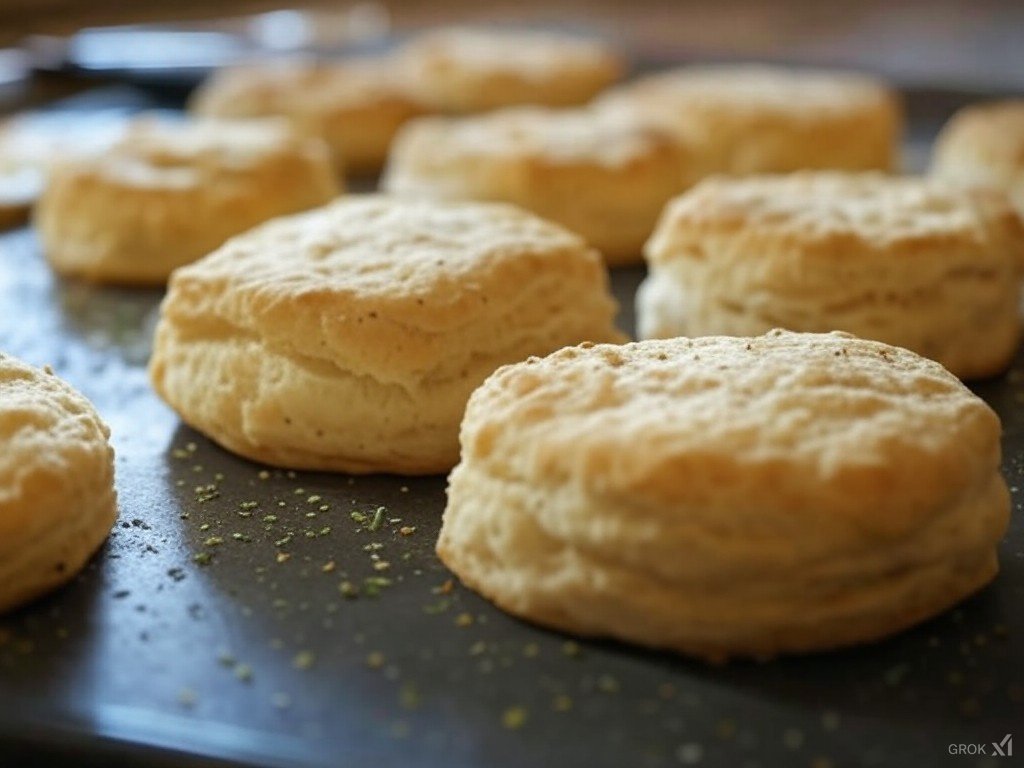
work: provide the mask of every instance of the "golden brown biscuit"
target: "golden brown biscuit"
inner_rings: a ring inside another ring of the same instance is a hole
[[[21,604],[65,583],[75,576],[106,538],[117,516],[113,453],[108,441],[109,431],[89,402],[49,370],[41,371],[0,352],[0,612]]]
[[[938,364],[901,349],[840,334],[799,334],[777,331],[758,338],[715,337],[576,347],[499,369],[471,397],[461,429],[462,461],[451,474],[437,553],[465,584],[519,617],[582,635],[612,637],[716,660],[819,650],[876,640],[941,612],[989,582],[998,570],[996,547],[1008,524],[1009,495],[1000,471],[1000,420],[990,408]]]
[[[599,255],[566,230],[506,205],[409,201],[379,196],[350,196],[313,212],[271,222],[231,241],[215,254],[175,273],[162,308],[150,370],[153,386],[184,420],[230,450],[258,461],[295,468],[421,474],[450,470],[458,458],[458,426],[470,392],[498,366],[584,340],[621,340],[612,323],[616,308]]]
[[[573,106],[583,104],[620,78],[625,68],[621,58],[600,41],[549,32],[450,28],[425,33],[413,39],[398,54],[408,79],[417,96],[435,110],[458,113],[476,112],[517,105]]]
[[[557,110],[522,107],[496,111],[482,116],[455,118],[421,118],[409,124],[397,137],[383,182],[384,189],[397,194],[443,199],[486,200],[513,203],[577,232],[614,264],[640,261],[643,243],[650,234],[664,205],[696,178],[688,148],[667,132],[639,124],[621,115],[600,114],[589,110]]]
[[[610,92],[599,101],[598,108],[628,112],[674,131],[695,144],[710,173],[747,174],[783,172],[805,169],[890,170],[897,164],[903,115],[897,95],[883,83],[863,75],[751,65],[691,66],[648,76]]]
[[[425,111],[403,82],[398,67],[386,59],[357,59],[331,62],[284,61],[244,65],[219,71],[196,92],[190,103],[191,111],[200,115],[225,118],[243,118],[277,116],[288,118],[302,130],[325,139],[331,148],[338,171],[356,175],[376,173],[384,163],[392,138],[403,123]]]
[[[1002,189],[1009,194],[1020,212],[1024,213],[1024,100],[1008,100],[966,107],[957,112],[941,131],[935,145],[931,171],[933,175],[953,182],[971,185],[987,185]]]
[[[174,269],[204,256],[232,236],[270,218],[324,204],[339,192],[325,144],[317,139],[301,136],[282,120],[165,122],[143,118],[111,149],[92,158],[67,161],[55,167],[48,186],[36,209],[35,218],[46,256],[57,273],[98,282],[132,284],[163,284]]]
[[[809,172],[796,175],[706,180],[670,204],[645,250],[651,272],[638,293],[638,325],[641,338],[716,335],[754,336],[776,327],[815,332],[841,330],[910,349],[943,364],[962,379],[995,375],[1008,367],[1020,340],[1019,300],[1024,249],[1024,227],[1003,193],[986,190],[967,190],[923,178]]]

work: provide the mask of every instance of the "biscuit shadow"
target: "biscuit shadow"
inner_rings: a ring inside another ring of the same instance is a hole
[[[636,313],[635,302],[637,289],[647,274],[647,268],[641,264],[632,266],[614,267],[610,270],[611,277],[610,286],[613,294],[619,305],[619,312],[615,325],[632,339],[636,339]]]
[[[615,642],[599,641],[586,644],[615,656],[628,655],[661,670],[682,690],[700,689],[706,698],[718,700],[737,694],[767,708],[784,707],[807,719],[881,723],[896,730],[947,734],[1009,731],[1024,716],[1024,668],[1019,637],[1024,636],[1024,623],[1015,608],[1021,600],[1020,590],[1011,585],[1024,574],[1016,573],[993,584],[942,615],[892,637],[865,645],[760,661],[738,659],[717,665],[655,651],[633,649]]]

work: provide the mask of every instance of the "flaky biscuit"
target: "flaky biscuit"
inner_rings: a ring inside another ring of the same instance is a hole
[[[230,237],[268,219],[323,204],[339,193],[326,146],[320,140],[299,135],[282,120],[236,121],[205,120],[174,123],[142,118],[109,150],[91,158],[67,161],[54,168],[49,184],[36,209],[35,218],[45,255],[57,273],[98,282],[130,284],[164,284],[172,270],[206,255]]]
[[[847,73],[749,65],[712,65],[687,67],[647,76],[607,93],[599,102],[598,108],[629,112],[679,133],[697,146],[711,173],[746,174],[785,172],[804,169],[889,170],[897,164],[903,118],[898,96],[884,84],[867,76]]]
[[[516,616],[578,634],[611,637],[713,659],[812,651],[875,640],[940,612],[989,582],[998,569],[996,546],[1008,523],[1009,495],[1000,471],[1000,421],[993,411],[942,367],[905,350],[840,334],[800,334],[777,331],[755,338],[710,337],[566,348],[547,357],[501,368],[472,395],[461,429],[462,459],[451,475],[437,553],[462,581]]]
[[[116,517],[113,452],[108,442],[109,431],[90,403],[70,386],[48,371],[39,370],[0,352],[0,612],[32,599],[72,579],[107,537]]]
[[[1020,212],[1024,213],[1024,100],[1008,100],[965,107],[957,112],[943,128],[935,143],[931,169],[933,175],[953,182],[971,185],[987,185],[1002,189],[1010,195]]]
[[[295,468],[366,472],[431,473],[449,470],[458,458],[458,426],[470,392],[498,366],[585,340],[621,340],[612,323],[616,308],[599,255],[568,231],[507,205],[408,201],[379,196],[350,196],[313,212],[271,222],[231,241],[215,254],[175,273],[162,309],[149,373],[156,391],[190,424],[234,452],[262,462]]]
[[[442,199],[486,200],[513,203],[575,231],[602,253],[610,264],[641,261],[642,248],[666,202],[696,180],[688,148],[668,133],[625,118],[584,110],[557,110],[519,106],[479,116],[455,118],[421,118],[409,124],[396,139],[382,185],[391,193]]]
[[[624,70],[623,61],[614,51],[599,41],[551,32],[456,27],[428,32],[414,38],[397,54],[407,78],[417,96],[434,110],[457,113],[479,112],[507,106],[522,105],[571,106],[583,104],[620,78]]]
[[[329,144],[339,173],[366,174],[377,172],[384,163],[392,138],[403,123],[426,111],[403,81],[398,67],[388,59],[354,59],[341,61],[321,61],[293,60],[242,65],[216,72],[192,97],[189,110],[199,115],[226,118],[243,118],[277,116],[289,119],[303,131],[323,138]]]
[[[841,330],[911,349],[942,364],[961,378],[985,377],[1003,371],[1011,361],[1020,340],[1020,272],[1024,259],[1024,228],[1002,192],[965,189],[922,178],[810,172],[795,175],[706,180],[670,204],[645,250],[651,271],[638,293],[638,325],[641,338],[716,335],[753,336],[775,327],[814,332]]]

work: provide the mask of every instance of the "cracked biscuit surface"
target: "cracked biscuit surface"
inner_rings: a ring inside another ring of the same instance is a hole
[[[20,605],[72,579],[108,536],[117,514],[114,480],[114,454],[108,440],[110,431],[84,397],[48,370],[38,369],[0,352],[0,611]]]
[[[807,172],[786,176],[706,180],[668,206],[645,251],[651,272],[638,293],[638,325],[641,338],[716,335],[755,336],[775,327],[817,332],[840,330],[907,348],[939,362],[963,379],[997,375],[1010,364],[1020,337],[1019,306],[1021,267],[1024,262],[1024,227],[1005,195],[997,191],[965,189],[923,178]]]
[[[585,340],[616,341],[624,338],[612,325],[616,309],[599,255],[574,234],[508,205],[411,201],[372,195],[345,197],[322,209],[271,222],[229,242],[214,255],[175,273],[163,305],[150,371],[155,390],[190,424],[234,452],[264,463],[297,468],[360,472],[434,473],[450,469],[458,459],[458,427],[469,393],[499,366]]]
[[[933,616],[988,583],[997,571],[996,545],[1007,527],[1010,497],[1000,471],[1000,422],[994,411],[939,365],[902,349],[838,333],[805,335],[775,330],[761,337],[652,340],[624,345],[582,345],[499,369],[472,395],[461,430],[462,460],[452,473],[437,553],[464,583],[512,613],[541,624],[587,636],[610,637],[716,660],[818,650],[874,640]]]

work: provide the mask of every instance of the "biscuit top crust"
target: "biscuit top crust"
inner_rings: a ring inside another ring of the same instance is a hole
[[[1024,182],[1024,100],[1007,100],[967,107],[959,111],[942,131],[937,141],[936,153],[939,160],[949,164],[980,164],[992,171],[1003,172],[1007,182]]]
[[[320,140],[300,135],[284,119],[268,118],[256,120],[214,120],[170,121],[143,116],[132,123],[125,136],[104,153],[73,164],[79,171],[142,187],[193,188],[240,173],[273,168],[298,161],[328,164],[328,149]]]
[[[538,322],[537,315],[573,311],[566,307],[532,306],[532,285],[578,285],[581,313],[595,313],[595,300],[602,303],[598,316],[611,315],[611,299],[605,297],[606,274],[599,255],[569,231],[508,205],[407,200],[378,195],[345,196],[321,209],[272,221],[237,237],[206,258],[173,273],[164,314],[175,323],[228,323],[301,354],[353,364],[355,357],[374,370],[423,370],[447,355],[459,355],[447,334],[481,326],[498,332]]]
[[[943,367],[905,350],[841,333],[800,334],[776,330],[757,338],[712,337],[573,347],[497,370],[471,398],[461,432],[463,460],[500,477],[535,484],[580,484],[590,493],[622,501],[631,509],[645,505],[668,526],[686,526],[701,518],[717,530],[746,519],[753,528],[791,526],[797,531],[809,519],[901,536],[960,500],[965,493],[984,487],[998,470],[1000,423],[995,413]],[[693,517],[689,522],[676,516],[681,504]]]
[[[64,478],[83,466],[91,467],[96,457],[107,462],[112,451],[107,443],[109,430],[86,399],[53,373],[35,368],[0,352],[0,551],[4,541],[14,541],[24,533],[17,528],[26,524],[23,514],[18,520],[4,513],[8,506],[21,497],[23,487],[38,480],[41,472]]]
[[[455,118],[433,117],[418,119],[405,130],[405,136],[415,136],[425,153],[418,159],[426,165],[446,164],[453,159],[471,159],[475,157],[513,159],[552,165],[593,164],[618,167],[653,157],[666,156],[666,161],[675,162],[683,148],[679,140],[665,131],[646,125],[623,113],[600,112],[586,109],[550,109],[534,107],[515,107],[495,111],[478,116]]]
[[[846,72],[791,69],[760,65],[708,65],[685,67],[644,77],[611,92],[605,98],[610,105],[622,99],[637,100],[655,109],[675,110],[681,107],[698,108],[704,111],[726,110],[737,116],[767,112],[795,116],[804,115],[839,114],[873,105],[889,108],[894,102],[894,95],[882,82],[865,75]]]
[[[402,49],[401,56],[431,70],[443,71],[448,69],[467,70],[485,76],[497,73],[513,74],[528,79],[545,80],[573,70],[584,71],[607,69],[611,80],[617,76],[622,66],[618,57],[604,44],[576,36],[546,32],[452,28],[423,34],[415,38]]]
[[[960,252],[985,253],[1002,261],[1008,253],[1017,253],[1024,264],[1024,227],[1005,194],[996,191],[961,189],[939,181],[913,177],[897,177],[874,173],[846,174],[827,172],[803,172],[794,174],[733,179],[721,177],[705,180],[670,204],[645,252],[652,263],[668,261],[687,255],[676,246],[680,240],[693,241],[715,236],[742,238],[752,246],[771,251],[796,249],[806,257],[837,260],[878,255],[885,258],[918,256],[934,261],[937,247],[951,252],[950,260],[961,258]]]
[[[344,111],[400,98],[405,101],[412,100],[394,64],[389,59],[365,58],[339,61],[316,61],[305,59],[290,59],[235,66],[219,71],[200,87],[190,105],[192,110],[201,114],[238,117],[285,113],[316,113],[333,110]]]

